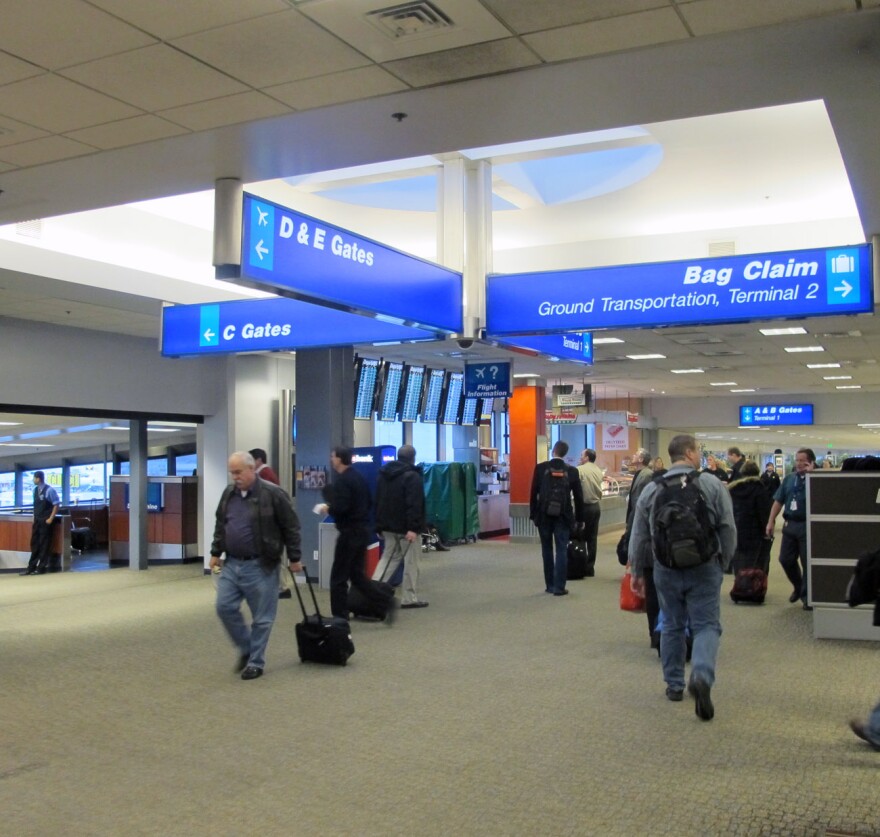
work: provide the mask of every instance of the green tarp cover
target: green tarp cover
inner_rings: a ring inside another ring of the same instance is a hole
[[[435,525],[443,541],[455,541],[478,535],[479,525],[476,491],[476,470],[473,463],[448,462],[427,463],[423,467],[425,480],[426,522]]]

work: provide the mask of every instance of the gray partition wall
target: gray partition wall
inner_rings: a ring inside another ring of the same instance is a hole
[[[880,628],[873,627],[873,606],[867,605],[850,609],[846,603],[846,590],[858,557],[864,553],[880,548],[880,473],[813,471],[807,477],[809,603],[813,605],[814,634],[815,638],[834,638],[880,640]]]

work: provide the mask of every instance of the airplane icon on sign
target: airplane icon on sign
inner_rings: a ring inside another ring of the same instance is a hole
[[[267,226],[268,224],[267,217],[268,219],[268,210],[264,210],[257,206],[256,207],[259,216],[258,219],[258,226]]]

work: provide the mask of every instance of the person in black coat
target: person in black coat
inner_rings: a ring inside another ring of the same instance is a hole
[[[723,482],[729,482],[729,476],[727,472],[714,455],[709,454],[706,458],[706,466],[703,470],[703,473],[710,473],[719,479]]]
[[[733,511],[737,534],[737,548],[732,564],[733,571],[743,568],[757,567],[767,572],[769,561],[769,542],[766,538],[766,528],[773,500],[761,481],[757,464],[750,461],[743,465],[741,478],[728,484],[733,507]]]
[[[764,472],[760,478],[762,483],[772,498],[779,488],[781,481],[779,476],[775,469],[774,462],[768,462]]]

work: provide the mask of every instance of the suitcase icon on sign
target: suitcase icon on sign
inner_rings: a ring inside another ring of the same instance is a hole
[[[852,255],[839,254],[831,260],[831,272],[834,274],[849,273],[853,273],[855,269],[855,261]]]

